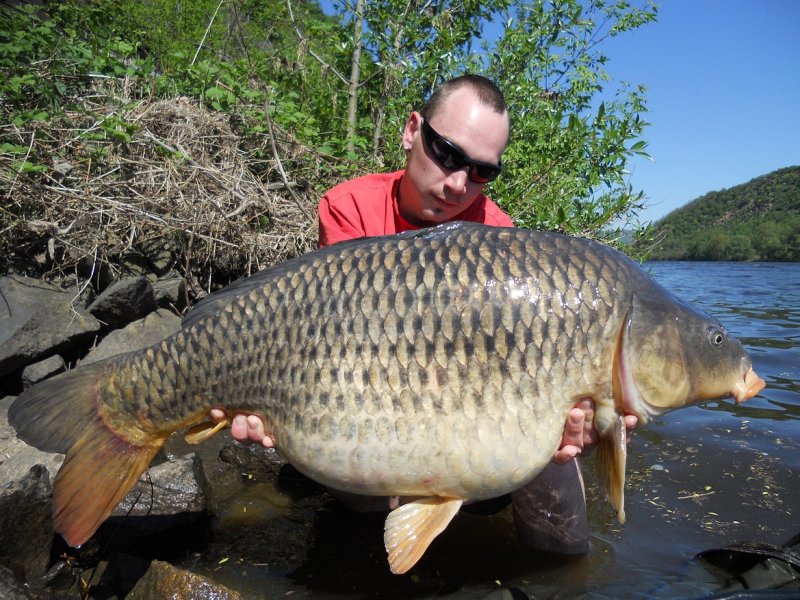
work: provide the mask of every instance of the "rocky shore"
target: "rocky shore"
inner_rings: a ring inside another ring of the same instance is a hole
[[[13,275],[0,278],[0,598],[58,598],[111,597],[139,599],[171,597],[240,598],[242,594],[202,574],[179,566],[204,553],[215,552],[208,544],[212,523],[226,522],[225,549],[254,543],[246,538],[251,527],[258,526],[259,547],[267,554],[261,558],[283,571],[299,566],[307,551],[314,509],[330,500],[320,488],[295,473],[274,451],[235,443],[226,431],[199,447],[190,446],[181,439],[173,439],[95,537],[80,549],[69,548],[52,530],[51,509],[52,482],[64,455],[43,453],[18,439],[7,421],[7,409],[21,391],[68,368],[153,344],[179,329],[185,296],[182,279],[170,272],[159,278],[143,274],[119,279],[94,298],[88,286],[57,287],[36,279]],[[281,537],[275,544],[272,535]]]

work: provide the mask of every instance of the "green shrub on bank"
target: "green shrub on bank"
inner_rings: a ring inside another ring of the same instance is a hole
[[[253,0],[118,0],[68,1],[50,4],[44,14],[29,6],[0,7],[0,159],[4,168],[0,183],[10,200],[23,178],[59,177],[53,165],[79,162],[89,176],[117,177],[125,174],[106,161],[112,148],[116,157],[137,137],[136,106],[166,98],[187,97],[203,104],[207,110],[227,116],[249,170],[270,183],[277,180],[276,160],[292,180],[307,181],[316,193],[341,180],[366,172],[403,167],[399,138],[405,119],[442,80],[466,71],[480,71],[495,79],[506,92],[513,123],[512,140],[504,157],[505,171],[487,191],[521,225],[619,241],[610,224],[635,216],[644,195],[627,184],[627,160],[645,152],[645,92],[641,87],[611,86],[601,49],[603,40],[653,21],[655,8],[572,0],[521,2],[436,1],[417,11],[407,0],[380,0],[364,3],[333,2],[337,14],[326,17],[315,3]],[[4,201],[0,225],[5,231],[26,219],[37,219],[35,200]],[[479,35],[490,21],[503,24],[496,44],[483,43]],[[182,151],[163,144],[157,148],[166,158],[181,159]],[[65,142],[64,132],[77,132]],[[362,17],[362,30],[353,26]]]

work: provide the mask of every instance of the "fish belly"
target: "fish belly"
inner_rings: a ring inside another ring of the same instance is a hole
[[[342,415],[338,421],[332,416],[323,416],[317,421],[310,419],[305,426],[276,427],[274,431],[280,452],[299,470],[316,481],[339,490],[365,495],[390,496],[446,496],[475,499],[495,497],[519,488],[533,478],[551,459],[561,437],[565,416],[557,416],[535,423],[510,412],[497,420],[481,419],[470,421],[456,415],[436,418],[406,417]],[[532,430],[526,436],[525,428]]]

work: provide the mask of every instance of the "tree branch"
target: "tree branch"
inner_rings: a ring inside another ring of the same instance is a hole
[[[309,52],[320,64],[329,69],[346,85],[350,84],[349,80],[334,67],[326,62],[318,55],[306,44]],[[294,28],[296,34],[301,43],[303,42],[307,42],[296,23],[291,6],[291,0],[286,0],[286,3],[290,19]]]

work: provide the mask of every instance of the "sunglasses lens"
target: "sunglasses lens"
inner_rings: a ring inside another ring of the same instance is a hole
[[[434,137],[429,145],[434,158],[445,168],[449,170],[456,170],[464,167],[467,162],[466,157],[456,149],[447,144],[445,140]]]
[[[434,130],[427,122],[423,121],[422,126],[423,140],[433,158],[444,168],[452,171],[468,167],[468,174],[471,181],[478,183],[488,183],[497,178],[501,171],[502,167],[484,163],[474,163],[461,151]]]
[[[478,183],[487,183],[492,181],[497,178],[501,170],[499,167],[494,167],[487,165],[471,165],[469,173],[471,180]]]

